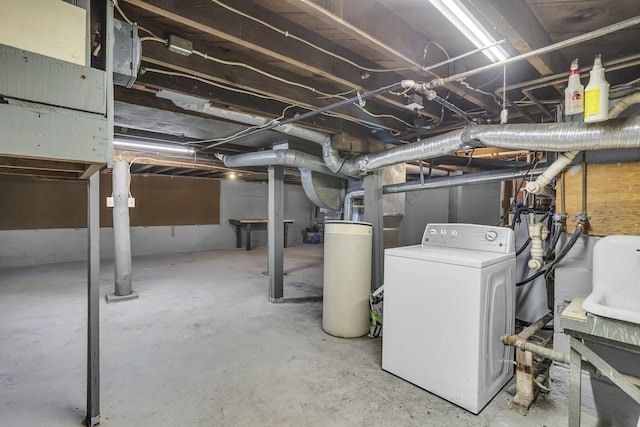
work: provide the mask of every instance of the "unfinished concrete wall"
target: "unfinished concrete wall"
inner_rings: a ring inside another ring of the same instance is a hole
[[[494,225],[499,222],[500,204],[500,183],[487,183],[431,190],[406,192],[405,215],[400,224],[399,241],[400,246],[410,245],[419,243],[427,223],[448,222],[468,223],[490,225]]]
[[[220,225],[161,226],[131,227],[132,255],[146,255],[235,248],[235,227],[229,224],[228,218],[266,218],[268,205],[267,184],[251,183],[228,181],[221,181]],[[41,229],[39,230],[0,230],[0,268],[84,260],[87,255],[87,244],[86,229]],[[309,225],[314,209],[301,187],[293,185],[285,185],[285,216],[296,221],[290,226],[288,240],[290,245],[302,243],[302,230]],[[101,258],[113,258],[113,233],[111,228],[101,228]],[[266,246],[267,236],[266,229],[252,233],[252,246]]]
[[[405,193],[406,197],[405,202],[405,215],[400,224],[399,229],[399,245],[404,246],[416,244],[420,243],[425,228],[428,223],[448,222],[449,208],[449,189],[438,189]]]

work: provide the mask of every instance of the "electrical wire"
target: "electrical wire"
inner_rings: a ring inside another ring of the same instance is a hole
[[[351,89],[345,92],[336,94],[331,94],[320,91],[310,86],[288,80],[265,71],[245,63],[233,61],[227,61],[197,50],[193,50],[193,53],[205,59],[220,63],[225,65],[242,67],[283,83],[294,86],[303,88],[318,94],[325,98],[333,98],[346,99],[344,95],[352,93],[359,89]],[[393,69],[372,69],[358,65],[354,62],[328,51],[267,23],[223,3],[216,0],[210,0],[215,3],[233,12],[244,16],[283,34],[288,37],[291,37],[319,50],[351,64],[365,71],[378,72],[384,72],[406,70],[408,67]],[[354,104],[367,115],[374,118],[388,118],[396,121],[408,127],[412,125],[394,115],[388,114],[376,114],[369,111],[359,104]],[[153,41],[168,44],[167,40],[157,36],[156,34],[142,26],[138,26],[139,29],[150,34],[152,37],[142,37],[140,41]],[[118,0],[114,0],[114,4],[119,13],[129,24],[133,25],[133,23],[124,13],[118,4]],[[351,120],[357,123],[361,123],[359,121]]]
[[[232,135],[226,137],[210,139],[191,141],[187,143],[189,144],[207,143],[216,142],[222,144],[229,140],[236,138],[242,135],[255,129],[259,129],[270,125],[284,118],[287,110],[291,108],[298,107],[297,103],[284,108],[280,116],[271,120],[268,122],[261,125],[252,126],[244,129]]]
[[[437,47],[446,55],[447,59],[450,59],[450,56],[447,50],[440,44],[432,40],[432,41],[427,42],[423,50],[423,59],[426,60],[428,55],[428,49],[430,45],[433,45]]]
[[[477,92],[483,94],[487,96],[491,96],[496,104],[501,105],[500,99],[493,93],[490,93],[477,88],[472,87],[469,83],[466,82],[466,79],[462,79],[458,81],[460,84],[471,91]]]
[[[299,87],[321,95],[325,98],[332,98],[347,99],[341,94],[332,94],[323,92],[313,87],[300,83],[295,82],[275,75],[248,64],[240,62],[223,60],[223,59],[212,56],[197,50],[193,50],[192,53],[205,59],[225,65],[245,68],[267,77],[274,80],[279,81],[288,85]],[[346,93],[350,93],[357,89],[353,89]]]
[[[307,45],[321,52],[347,63],[363,71],[376,72],[382,73],[383,72],[391,72],[404,71],[410,69],[410,67],[402,67],[389,69],[385,68],[381,69],[365,67],[351,60],[314,44],[285,30],[279,28],[260,19],[232,7],[218,0],[210,0],[214,3],[232,12],[249,19],[262,25],[286,37],[291,38]]]
[[[114,0],[113,2],[115,8],[126,22],[131,25],[134,25],[134,22],[128,18],[126,14],[122,11],[119,4],[119,0]],[[156,38],[161,39],[157,35],[150,30],[142,26],[138,25],[137,24],[138,29],[147,33]]]
[[[147,67],[143,67],[141,71],[143,72],[149,72],[180,77],[188,78],[230,91],[251,95],[259,98],[273,100],[280,102],[287,102],[286,100],[267,95],[263,95],[258,93],[236,88],[209,80],[204,78],[187,73],[170,71],[161,69]],[[370,127],[367,123],[342,114],[330,112],[322,112],[323,115],[340,119],[355,123],[363,126]],[[302,105],[298,105],[301,107],[311,111],[316,107],[313,107]],[[383,129],[392,130],[387,127],[379,124],[375,129]]]

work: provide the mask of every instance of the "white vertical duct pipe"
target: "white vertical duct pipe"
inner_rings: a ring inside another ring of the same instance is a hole
[[[132,267],[131,254],[130,231],[129,209],[128,205],[129,189],[129,174],[128,163],[121,161],[114,161],[112,174],[113,194],[114,201],[113,212],[113,225],[115,260],[115,296],[126,296],[132,294]]]

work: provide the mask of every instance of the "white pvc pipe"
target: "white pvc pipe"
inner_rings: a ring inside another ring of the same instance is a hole
[[[608,118],[610,119],[618,117],[620,114],[632,105],[640,103],[640,92],[637,92],[627,96],[616,103],[614,107],[610,110]]]
[[[545,172],[538,177],[535,181],[527,183],[526,188],[527,191],[533,194],[542,195],[549,195],[547,187],[555,177],[563,171],[573,160],[580,151],[570,151],[572,152],[560,153],[557,160],[548,167]]]

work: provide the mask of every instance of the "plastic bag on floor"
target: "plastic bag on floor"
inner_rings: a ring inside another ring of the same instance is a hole
[[[370,293],[370,331],[368,336],[373,338],[382,336],[382,325],[383,303],[383,298],[384,284],[377,289]]]

